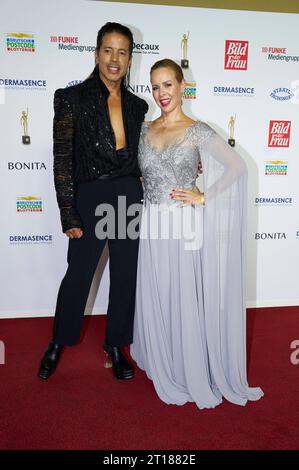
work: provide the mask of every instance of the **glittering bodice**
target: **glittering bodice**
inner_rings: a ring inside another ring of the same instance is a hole
[[[198,173],[198,167],[200,160],[200,143],[215,132],[210,127],[203,123],[197,122],[186,128],[184,136],[172,144],[168,145],[162,150],[157,150],[152,144],[147,136],[151,124],[145,121],[142,126],[139,144],[138,161],[143,178],[145,202],[149,202],[155,204],[176,204],[177,202],[171,200],[169,194],[173,188],[180,188],[191,189],[195,184]]]

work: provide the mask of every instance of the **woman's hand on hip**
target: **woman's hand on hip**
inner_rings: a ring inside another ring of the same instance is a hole
[[[195,185],[191,190],[182,188],[174,188],[170,194],[171,199],[180,201],[183,203],[177,207],[183,207],[187,205],[204,205],[204,193],[199,190]]]

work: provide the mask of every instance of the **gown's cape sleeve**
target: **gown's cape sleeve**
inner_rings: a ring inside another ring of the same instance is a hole
[[[204,231],[202,251],[203,261],[203,280],[206,326],[208,349],[213,383],[228,401],[244,405],[248,400],[258,400],[263,394],[262,389],[248,387],[246,372],[246,322],[245,289],[244,275],[245,275],[247,203],[247,168],[245,163],[238,153],[234,150],[212,129],[204,123],[200,123],[198,130],[198,145],[202,166],[205,197],[204,218]]]

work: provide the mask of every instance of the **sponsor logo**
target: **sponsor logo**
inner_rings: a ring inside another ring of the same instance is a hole
[[[133,46],[133,53],[138,54],[153,54],[157,55],[161,52],[159,50],[160,46],[159,44],[155,44],[135,43],[134,41]]]
[[[262,53],[267,54],[268,61],[269,60],[277,61],[290,62],[299,62],[299,56],[293,55],[288,55],[287,52],[287,48],[283,47],[284,48],[278,47],[262,47]]]
[[[21,245],[28,244],[52,244],[53,239],[53,235],[51,234],[36,234],[18,235],[14,234],[9,236],[9,243],[11,244],[18,245],[23,244]]]
[[[269,127],[268,147],[276,147],[276,148],[280,147],[284,148],[289,147],[290,139],[291,121],[286,121],[270,120]]]
[[[69,82],[68,82],[66,86],[66,88],[69,87],[80,84],[81,82],[82,84],[82,80],[74,80]]]
[[[23,171],[42,170],[46,170],[46,166],[44,162],[8,162],[8,170],[11,171]]]
[[[287,237],[285,232],[274,232],[270,233],[262,232],[257,232],[259,233],[255,233],[255,239],[258,240],[277,240],[286,239]]]
[[[50,36],[50,42],[55,45],[56,45],[58,50],[67,52],[71,51],[84,52],[94,52],[95,50],[95,46],[85,45],[80,44],[79,37],[75,36]]]
[[[42,79],[28,79],[8,78],[0,78],[0,88],[11,89],[15,89],[15,90],[19,89],[24,90],[24,89],[29,90],[46,90],[47,85],[47,81]]]
[[[248,62],[248,45],[249,45],[248,41],[226,40],[225,43],[225,62],[224,66],[225,70],[247,70]]]
[[[19,196],[21,197],[17,197],[16,205],[17,211],[18,212],[42,212],[42,201],[40,197],[28,196]]]
[[[286,54],[287,49],[286,48],[272,47],[262,47],[262,52],[265,53],[269,53],[282,54]]]
[[[79,44],[79,37],[65,36],[51,36],[50,38],[50,42],[65,44]]]
[[[196,82],[186,82],[185,85],[185,87],[183,95],[182,94],[183,99],[189,100],[192,99],[196,99],[196,93],[197,89],[196,86]]]
[[[36,49],[35,43],[34,34],[28,33],[7,33],[6,36],[6,47],[7,51],[11,53],[14,52],[29,52],[34,53]]]
[[[286,176],[287,174],[288,166],[287,162],[279,160],[275,160],[277,161],[267,161],[265,167],[265,175],[270,176],[268,175],[282,176]]]
[[[132,84],[129,85],[129,89],[132,93],[147,94],[151,94],[151,88],[149,85],[141,84],[130,85]]]
[[[274,99],[278,101],[285,101],[290,100],[293,98],[294,94],[290,89],[286,88],[275,88],[270,94],[270,96]]]
[[[247,86],[248,87],[240,86],[214,86],[213,89],[213,93],[214,95],[229,96],[238,96],[253,97],[255,94],[255,89],[256,88]]]
[[[271,196],[273,197],[256,197],[255,200],[255,205],[262,206],[260,205],[269,206],[277,205],[280,206],[289,206],[293,204],[293,198],[291,197],[275,197]]]

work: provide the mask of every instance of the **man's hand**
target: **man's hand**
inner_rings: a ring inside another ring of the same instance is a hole
[[[79,228],[73,228],[68,230],[64,233],[68,236],[67,237],[74,239],[72,238],[81,238],[83,234],[83,231]]]

